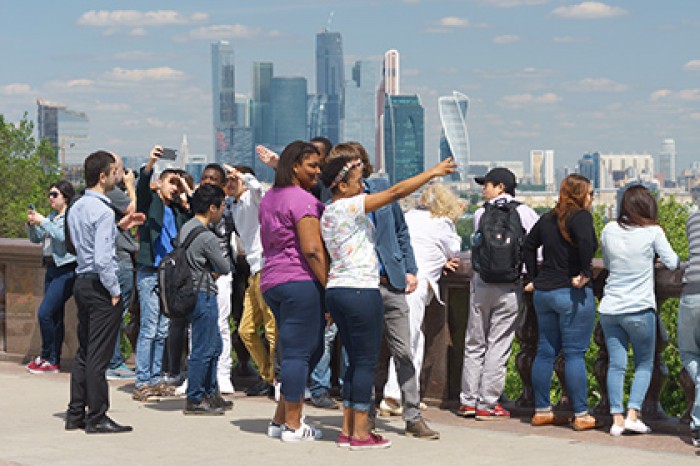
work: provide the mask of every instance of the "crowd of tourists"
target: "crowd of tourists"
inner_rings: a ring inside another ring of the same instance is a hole
[[[267,395],[278,400],[265,434],[287,443],[321,439],[323,430],[307,425],[303,413],[305,399],[320,408],[339,409],[332,395],[330,363],[335,349],[342,346],[340,374],[342,425],[336,444],[352,449],[387,448],[392,442],[375,432],[375,415],[403,415],[406,436],[434,440],[440,437],[423,419],[419,381],[426,347],[422,327],[427,307],[434,300],[442,304],[437,280],[458,268],[461,239],[454,224],[468,206],[438,179],[455,171],[456,164],[449,158],[422,173],[393,185],[373,174],[366,150],[355,141],[333,145],[326,138],[315,138],[310,142],[292,141],[279,155],[260,145],[256,150],[260,159],[275,170],[274,184],[266,192],[251,167],[207,164],[198,186],[185,171],[169,168],[155,172],[164,149],[156,145],[139,171],[125,170],[120,156],[104,150],[85,158],[85,190],[78,194],[66,180],[52,184],[48,192],[51,211],[46,218],[30,205],[26,222],[30,240],[41,244],[46,271],[44,297],[37,313],[42,340],[41,353],[26,366],[34,374],[59,372],[64,330],[64,304],[74,295],[78,310],[78,349],[72,367],[70,397],[64,428],[92,433],[130,432],[132,428],[109,418],[109,379],[134,379],[133,400],[145,403],[183,394],[185,415],[222,415],[233,407],[233,371],[257,375],[259,380],[245,391],[249,395]],[[612,420],[610,435],[652,432],[640,415],[653,370],[657,318],[653,271],[658,267],[677,268],[681,265],[659,224],[655,195],[641,185],[626,188],[615,219],[609,222],[597,239],[590,208],[595,193],[589,179],[574,173],[562,181],[556,206],[540,216],[528,206],[515,200],[517,181],[510,169],[496,168],[474,181],[483,187],[483,204],[475,211],[471,261],[473,265],[458,415],[483,420],[507,419],[511,415],[501,403],[514,334],[523,321],[522,293],[533,293],[538,333],[537,351],[531,373],[535,404],[532,426],[571,424],[578,431],[603,426],[588,410],[587,370],[584,359],[597,317],[592,287],[592,258],[600,246],[608,275],[598,312],[609,357],[607,384]],[[697,383],[700,360],[700,213],[693,213],[687,222],[690,260],[686,269],[678,319],[679,350],[686,369]],[[193,303],[183,316],[170,313],[163,265],[181,254]],[[553,412],[550,392],[555,359],[563,353],[566,390],[574,416]],[[134,371],[127,366],[122,350],[126,315],[137,330]],[[692,442],[700,447],[700,396],[696,396],[691,423]],[[629,346],[634,354],[634,377],[624,406],[625,378]],[[389,351],[387,383],[378,379],[377,369],[383,343]],[[398,201],[422,188],[417,206],[404,214]]]

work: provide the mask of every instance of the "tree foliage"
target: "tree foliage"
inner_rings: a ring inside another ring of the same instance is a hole
[[[58,163],[55,151],[47,139],[37,143],[32,135],[33,125],[26,113],[18,124],[6,122],[4,116],[0,113],[0,171],[2,178],[0,185],[0,236],[8,238],[19,237],[26,237],[25,225],[27,208],[30,203],[34,204],[37,210],[43,214],[47,214],[49,210],[48,198],[46,194],[51,183],[59,180]]]

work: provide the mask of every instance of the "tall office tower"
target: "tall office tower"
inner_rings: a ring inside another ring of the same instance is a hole
[[[302,77],[274,77],[271,81],[271,95],[273,122],[273,137],[272,144],[274,148],[280,149],[295,140],[306,140],[307,88],[307,80]]]
[[[676,155],[675,140],[670,138],[662,140],[661,149],[657,157],[657,170],[659,174],[663,176],[664,182],[674,183],[677,181],[676,174]]]
[[[380,81],[376,96],[376,122],[375,145],[375,171],[381,172],[385,171],[385,154],[384,129],[385,125],[384,120],[385,99],[387,95],[399,95],[399,85],[400,81],[399,64],[399,52],[393,49],[386,52],[384,58],[382,65]]]
[[[212,92],[214,135],[214,153],[216,162],[231,164],[233,160],[233,143],[235,120],[235,76],[234,53],[232,45],[227,41],[220,41],[211,45],[212,57]]]
[[[81,181],[84,159],[89,153],[89,120],[86,114],[68,109],[65,105],[37,99],[37,123],[39,139],[48,139],[51,143],[56,152],[57,160],[65,176],[72,182]]]
[[[530,166],[531,184],[537,186],[544,186],[549,190],[554,189],[555,180],[554,171],[554,150],[530,150]]]
[[[470,150],[468,130],[466,122],[469,100],[467,96],[454,90],[452,96],[443,96],[438,99],[439,113],[444,137],[449,147],[449,152],[458,166],[455,175],[450,177],[454,180],[466,180],[466,175],[469,171],[470,155]],[[441,144],[441,160],[445,158],[442,153],[442,141]]]
[[[310,134],[311,137],[320,136],[328,138],[334,144],[341,141],[341,122],[344,117],[344,83],[345,77],[341,34],[337,32],[330,32],[326,29],[316,35],[316,95],[326,97],[325,107],[322,112],[318,111],[323,117],[319,130],[316,134]]]
[[[579,158],[577,172],[583,176],[587,177],[593,185],[594,189],[601,189],[601,177],[600,156],[599,152],[584,154],[580,160]]]
[[[394,184],[424,171],[424,110],[417,95],[387,95],[385,99],[384,120],[384,138],[385,170],[389,177],[390,182]]]
[[[375,113],[374,109],[375,101],[375,92],[377,85],[377,74],[375,64],[367,61],[356,61],[352,69],[352,79],[346,82],[345,91],[345,100],[344,141],[356,141],[362,144],[367,151],[370,160],[374,160],[375,144]]]
[[[273,130],[271,100],[271,82],[273,75],[273,64],[269,62],[254,62],[252,74],[252,92],[251,115],[251,125],[254,129],[254,144],[271,144],[273,140]]]
[[[307,108],[307,129],[308,139],[318,136],[322,134],[328,117],[327,110],[328,96],[321,94],[308,95]]]

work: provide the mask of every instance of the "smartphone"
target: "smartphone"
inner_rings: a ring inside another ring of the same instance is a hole
[[[160,158],[160,159],[169,160],[175,160],[177,156],[177,150],[169,148],[163,148]]]
[[[33,203],[31,203],[28,205],[28,209],[32,211],[35,211],[35,207]]]

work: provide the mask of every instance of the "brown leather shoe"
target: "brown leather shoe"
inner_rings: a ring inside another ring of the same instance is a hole
[[[554,412],[550,411],[548,412],[536,412],[531,420],[531,425],[534,426],[559,425],[563,425],[567,424],[572,421],[570,417],[556,415]]]
[[[405,435],[422,439],[431,440],[435,440],[439,439],[440,435],[438,432],[433,430],[428,427],[424,419],[419,420],[414,422],[408,421],[406,423]]]
[[[585,416],[579,416],[574,418],[573,427],[574,430],[579,431],[594,429],[602,426],[602,422],[598,420],[590,414],[586,414]]]

